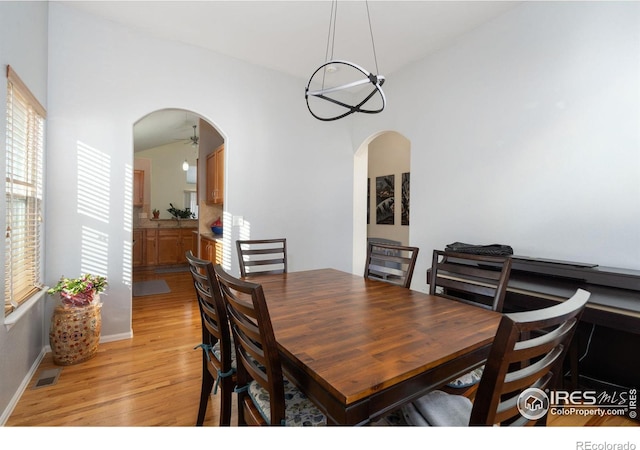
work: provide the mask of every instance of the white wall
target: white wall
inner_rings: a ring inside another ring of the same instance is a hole
[[[309,116],[301,94],[304,82],[191,47],[152,39],[107,22],[94,19],[58,3],[49,4],[49,93],[47,105],[46,3],[0,2],[0,61],[13,64],[49,111],[46,229],[48,246],[45,269],[48,283],[82,270],[81,236],[91,228],[107,250],[110,287],[103,310],[103,336],[124,337],[131,331],[130,257],[127,252],[131,239],[127,181],[133,164],[133,124],[144,115],[162,108],[184,108],[198,113],[217,126],[226,143],[226,211],[244,217],[253,237],[284,235],[289,239],[291,271],[330,265],[345,270],[364,252],[351,252],[366,235],[365,216],[354,233],[351,211],[364,209],[364,200],[350,195],[362,185],[361,173],[354,173],[354,152],[382,131],[395,130],[411,141],[411,244],[422,248],[413,288],[426,289],[424,278],[430,250],[458,240],[474,243],[505,243],[513,246],[517,253],[640,269],[640,5],[633,2],[529,2],[465,36],[452,46],[396,74],[385,74],[388,105],[383,114],[359,116],[331,123],[320,123]],[[0,409],[5,409],[44,344],[47,313],[39,311],[11,330],[0,329],[1,378]],[[78,213],[77,144],[86,152],[103,152],[92,173],[81,176],[106,177],[101,191],[108,194],[106,219]],[[16,24],[25,25],[30,38],[9,38]]]
[[[411,141],[411,244],[422,248],[412,287],[426,290],[425,272],[430,264],[429,252],[455,241],[483,244],[499,243],[512,245],[516,254],[593,263],[640,270],[640,4],[633,2],[528,2],[461,38],[457,43],[397,74],[389,74],[385,87],[389,107],[379,116],[357,117],[353,140],[356,148],[380,130],[395,129]]]
[[[185,204],[185,191],[196,191],[196,184],[187,183],[186,173],[182,168],[182,164],[186,159],[190,166],[196,166],[197,156],[197,149],[180,141],[141,151],[135,153],[135,159],[143,158],[151,161],[150,170],[145,173],[145,180],[149,178],[150,193],[149,218],[153,209],[159,209],[161,219],[172,219],[171,213],[167,212],[171,202],[177,209],[184,209],[189,204]],[[135,168],[138,169],[138,165],[134,163]]]
[[[304,81],[262,69],[194,47],[154,39],[105,21],[99,20],[61,4],[50,5],[50,118],[48,188],[50,192],[47,265],[50,282],[63,274],[69,276],[81,272],[91,254],[83,251],[83,233],[96,233],[104,249],[103,257],[110,284],[104,301],[102,331],[103,338],[127,337],[131,330],[131,281],[129,248],[131,240],[130,188],[126,181],[133,164],[132,126],[140,117],[161,108],[181,108],[196,112],[216,126],[225,139],[226,184],[225,212],[244,217],[246,227],[241,231],[255,237],[287,236],[291,270],[329,266],[349,270],[351,261],[351,200],[343,194],[351,189],[353,159],[346,122],[324,124],[312,118],[306,110],[303,94]],[[76,204],[83,193],[78,191],[76,177],[98,176],[105,177],[101,190],[108,192],[106,219],[78,213]],[[80,146],[87,146],[103,156],[91,173],[78,174],[77,156]],[[227,249],[240,231],[227,222]],[[233,253],[229,260],[231,270],[237,273],[237,262]]]
[[[0,66],[3,72],[0,93],[0,156],[0,173],[5,173],[6,111],[6,65],[11,65],[43,106],[47,108],[47,16],[48,6],[46,2],[8,2],[0,1]],[[25,382],[25,375],[33,369],[43,354],[45,339],[43,327],[44,315],[44,301],[36,305],[11,328],[0,324],[0,425],[4,423],[10,410],[9,405],[15,404]],[[5,215],[0,214],[0,229],[6,230]],[[3,244],[0,248],[0,260],[5,261],[5,248]],[[0,178],[0,188],[4,192],[5,176]],[[4,295],[4,271],[1,276]],[[5,210],[4,198],[1,210]]]

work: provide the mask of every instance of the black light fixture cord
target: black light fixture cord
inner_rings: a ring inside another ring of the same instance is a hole
[[[375,46],[372,28],[371,21],[368,4],[368,1],[365,1],[367,12],[369,26],[371,39],[372,47],[373,51],[374,61],[376,69],[376,74],[377,76],[380,72],[379,71]]]
[[[334,54],[336,29],[337,11],[337,0],[334,0],[332,3],[326,49],[325,56],[325,62],[333,59]],[[365,4],[366,8],[371,41],[375,66],[376,68],[376,74],[380,74],[378,66],[376,49],[374,39],[369,8],[368,4],[368,0],[365,0]],[[324,85],[324,75],[323,77],[323,87]]]
[[[330,18],[329,27],[325,57],[325,62],[329,61],[329,48],[331,48],[331,59],[333,59],[333,54],[335,43],[335,26],[337,14],[337,0],[333,0],[332,4]],[[324,69],[322,77],[322,89],[324,89],[325,81],[326,69]]]
[[[329,30],[328,34],[326,51],[325,56],[325,62],[329,60],[329,48],[331,48],[331,59],[333,59],[333,54],[335,42],[335,28],[337,13],[337,0],[332,1],[332,5],[330,17]]]

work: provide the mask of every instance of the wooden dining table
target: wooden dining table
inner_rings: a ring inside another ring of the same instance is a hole
[[[502,314],[451,300],[333,269],[320,269],[274,275],[266,275],[254,280],[262,285],[286,376],[313,400],[326,415],[329,424],[346,425],[363,425],[439,387],[485,361]]]

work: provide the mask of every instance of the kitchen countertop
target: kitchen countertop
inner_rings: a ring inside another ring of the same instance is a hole
[[[210,232],[206,232],[208,233],[200,233],[200,237],[203,239],[206,239],[217,242],[222,242],[223,240],[223,235],[221,234],[214,234]]]
[[[179,221],[172,219],[143,219],[133,228],[140,229],[154,229],[163,228],[161,229],[173,228],[198,229],[198,219],[183,219]]]
[[[191,220],[187,219],[181,220],[179,222],[174,219],[170,219],[166,220],[162,219],[142,219],[133,229],[184,229],[191,230],[195,233],[198,233],[198,220]],[[215,234],[210,231],[206,232],[200,232],[200,238],[222,243],[223,239],[223,234]]]

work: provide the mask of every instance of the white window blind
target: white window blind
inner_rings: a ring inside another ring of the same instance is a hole
[[[43,165],[45,110],[13,70],[7,65],[7,92],[6,169],[6,226],[5,249],[5,317],[42,288],[42,284],[40,267],[42,240],[41,232],[43,193]]]

